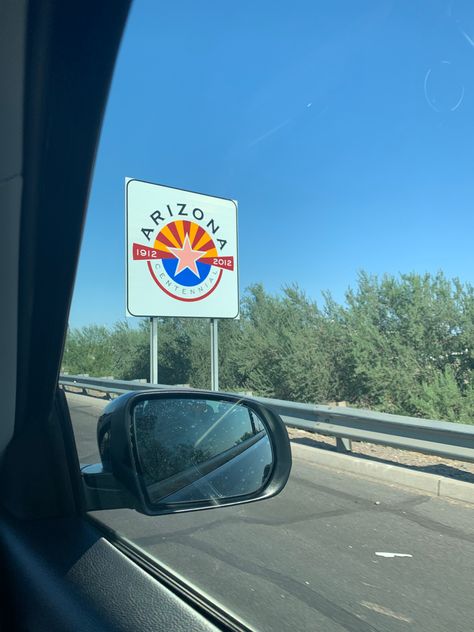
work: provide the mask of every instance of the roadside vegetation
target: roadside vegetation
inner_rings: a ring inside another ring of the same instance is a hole
[[[339,304],[327,293],[322,304],[317,306],[298,286],[285,287],[277,296],[266,292],[262,284],[247,288],[243,299],[239,321],[219,321],[220,389],[225,390],[250,391],[254,394],[304,402],[344,402],[348,405],[402,414],[474,424],[474,288],[457,280],[449,280],[441,273],[434,275],[409,274],[378,277],[361,272],[355,289],[348,289],[344,304]],[[63,372],[128,380],[149,377],[149,323],[144,320],[133,326],[126,322],[118,322],[112,327],[93,325],[69,331],[63,361]],[[204,388],[210,388],[210,338],[208,321],[189,319],[162,319],[159,330],[159,381],[165,384],[184,384]]]

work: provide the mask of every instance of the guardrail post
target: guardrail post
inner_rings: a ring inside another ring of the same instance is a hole
[[[352,443],[351,439],[342,437],[337,437],[336,440],[336,447],[338,452],[351,452],[352,450]]]

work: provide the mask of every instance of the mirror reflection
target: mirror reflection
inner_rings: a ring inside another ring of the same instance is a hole
[[[175,503],[240,496],[256,492],[264,486],[270,474],[273,460],[271,446],[264,424],[254,411],[242,404],[224,400],[175,396],[167,398],[156,398],[142,401],[135,406],[133,413],[133,431],[137,458],[146,492],[151,503]]]

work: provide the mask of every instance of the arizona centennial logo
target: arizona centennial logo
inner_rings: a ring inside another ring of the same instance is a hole
[[[140,228],[147,244],[132,243],[132,257],[134,261],[146,262],[151,277],[158,287],[170,297],[185,302],[194,302],[202,300],[214,292],[226,270],[234,271],[234,257],[225,255],[227,241],[215,219],[199,208],[193,208],[181,203],[173,205],[167,204],[165,210],[156,210],[149,215],[149,226]]]

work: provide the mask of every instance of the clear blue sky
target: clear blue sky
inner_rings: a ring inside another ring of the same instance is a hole
[[[322,290],[329,289],[337,300],[343,300],[345,288],[354,284],[360,268],[375,273],[442,271],[474,283],[473,213],[474,187],[474,1],[421,0],[239,1],[214,0],[163,2],[137,0],[133,6],[119,56],[99,148],[70,322],[73,327],[93,323],[109,324],[124,317],[124,176],[236,199],[239,203],[240,289],[261,281],[269,291],[277,291],[285,284],[296,282],[312,297],[320,301]]]

